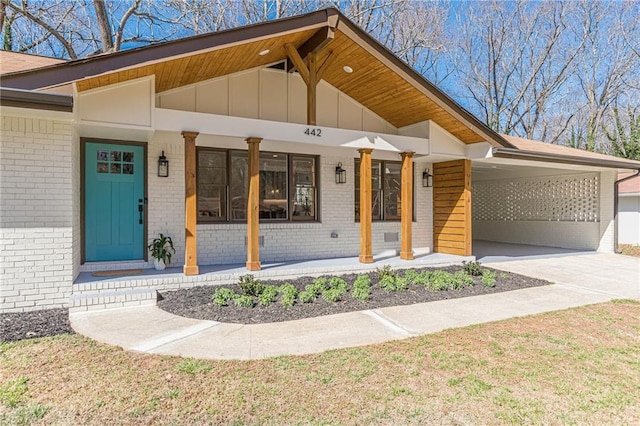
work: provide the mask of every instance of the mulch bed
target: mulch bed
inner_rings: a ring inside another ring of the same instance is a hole
[[[377,277],[375,273],[368,274],[372,280],[371,299],[365,302],[353,299],[348,293],[341,302],[330,303],[319,298],[311,303],[304,304],[299,301],[292,307],[285,307],[276,302],[266,307],[258,305],[252,308],[237,307],[231,303],[227,306],[221,307],[212,304],[212,294],[220,286],[203,286],[161,293],[158,305],[163,310],[185,317],[223,322],[249,324],[279,322],[347,312],[458,298],[509,291],[525,288],[552,284],[547,281],[502,271],[495,271],[497,275],[496,287],[484,287],[478,277],[474,277],[475,285],[459,290],[431,291],[421,286],[411,284],[406,291],[388,292],[377,286]],[[278,281],[263,281],[264,284],[280,285],[286,282],[293,284],[298,290],[303,290],[305,285],[313,283],[313,277],[302,277],[295,280]],[[349,290],[357,274],[339,276],[349,283]],[[461,267],[438,268],[452,273],[461,269]],[[240,288],[236,285],[223,286],[232,289],[237,293],[241,294]],[[432,267],[417,270],[434,270]]]
[[[0,314],[0,341],[9,342],[32,338],[51,336],[74,333],[70,325],[68,309],[49,309],[39,311],[16,313],[6,313]]]

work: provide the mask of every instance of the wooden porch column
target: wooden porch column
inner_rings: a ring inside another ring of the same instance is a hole
[[[414,152],[401,152],[402,159],[401,180],[401,245],[400,258],[406,260],[414,260],[412,245],[412,210],[413,200],[413,158]]]
[[[197,262],[197,238],[196,234],[197,214],[196,173],[196,138],[199,133],[195,132],[183,131],[182,134],[185,144],[185,260],[183,270],[184,275],[199,275],[199,268]]]
[[[248,146],[248,171],[249,175],[248,184],[247,217],[247,255],[246,268],[251,271],[256,271],[261,269],[261,265],[259,255],[259,189],[259,145],[262,139],[251,137],[246,139]]]
[[[362,263],[373,263],[372,250],[372,183],[371,178],[372,168],[371,157],[372,149],[363,148],[358,150],[360,154],[360,250],[359,261]]]

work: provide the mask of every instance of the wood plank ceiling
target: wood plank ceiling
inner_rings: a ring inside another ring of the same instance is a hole
[[[322,64],[329,51],[334,55],[323,77],[324,80],[380,116],[396,127],[401,127],[431,119],[465,143],[481,142],[485,139],[440,106],[416,87],[341,31],[336,30],[334,40],[324,49],[318,62]],[[253,68],[267,65],[288,58],[284,46],[288,42],[298,48],[316,32],[316,28],[286,34],[277,34],[272,37],[151,64],[81,80],[77,82],[78,92],[155,74],[156,93]],[[343,66],[348,66],[354,70],[349,74],[344,71]],[[257,53],[268,49],[269,53],[262,56]]]

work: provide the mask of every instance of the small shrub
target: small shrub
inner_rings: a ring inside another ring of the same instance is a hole
[[[404,291],[408,289],[409,285],[409,280],[405,277],[396,277],[395,284],[395,290],[398,291]]]
[[[474,286],[473,278],[464,271],[456,271],[453,275],[450,285],[450,289],[455,290],[460,290],[466,287]]]
[[[483,274],[483,270],[479,261],[472,261],[468,262],[464,261],[462,263],[464,272],[470,276],[480,276]]]
[[[495,287],[496,283],[496,276],[497,276],[496,272],[489,270],[484,269],[481,279],[482,284],[486,287],[491,288]]]
[[[420,274],[415,270],[405,270],[404,274],[404,278],[406,278],[409,282],[414,283],[416,283],[416,278],[417,280]]]
[[[414,284],[423,286],[428,287],[431,279],[432,273],[431,271],[423,271],[419,273],[411,280]]]
[[[347,292],[347,288],[348,288],[347,282],[343,279],[338,277],[332,277],[329,281],[328,286],[330,289],[334,289],[338,290],[343,294]]]
[[[268,306],[275,301],[278,291],[276,287],[272,285],[266,285],[261,293],[258,297],[258,301],[261,306]]]
[[[235,295],[237,296],[233,299],[234,301],[235,306],[245,308],[252,308],[254,305],[254,300],[253,296],[245,295]]]
[[[303,303],[309,303],[313,302],[316,298],[316,294],[312,292],[306,290],[301,292],[300,292],[298,296],[300,301]]]
[[[340,289],[334,288],[330,289],[326,289],[322,294],[323,301],[324,300],[331,303],[341,300],[342,295],[343,293]]]
[[[238,284],[242,291],[243,295],[252,296],[259,296],[264,289],[264,285],[262,284],[260,280],[254,278],[253,274],[249,274],[240,276],[240,280]]]
[[[370,279],[368,275],[359,275],[356,279],[353,284],[352,297],[357,300],[366,301],[370,299],[371,289],[371,284]]]
[[[396,281],[396,277],[393,275],[383,275],[380,279],[379,277],[378,285],[384,290],[390,292],[395,291]]]
[[[281,296],[281,300],[280,301],[282,305],[286,307],[290,307],[294,305],[296,298],[298,294],[298,290],[293,285],[289,283],[284,283],[277,289]]]
[[[212,296],[212,300],[215,306],[227,306],[229,301],[233,299],[236,295],[234,291],[230,289],[226,288],[220,288],[215,291]]]
[[[328,286],[328,279],[325,277],[318,277],[314,279],[312,284],[307,285],[305,288],[306,291],[313,293],[316,297],[320,295]]]
[[[450,285],[453,280],[453,275],[445,271],[440,270],[436,270],[430,274],[428,283],[426,285],[430,290],[435,291],[444,291],[449,289]]]
[[[386,265],[376,269],[376,274],[379,281],[383,280],[385,277],[389,276],[393,278],[395,278],[397,274],[396,273],[391,267],[390,265]]]

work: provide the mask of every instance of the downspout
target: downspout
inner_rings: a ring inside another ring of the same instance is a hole
[[[614,253],[620,253],[618,246],[618,220],[619,198],[619,184],[623,182],[640,176],[640,169],[638,169],[635,174],[626,177],[615,181],[614,192]]]

